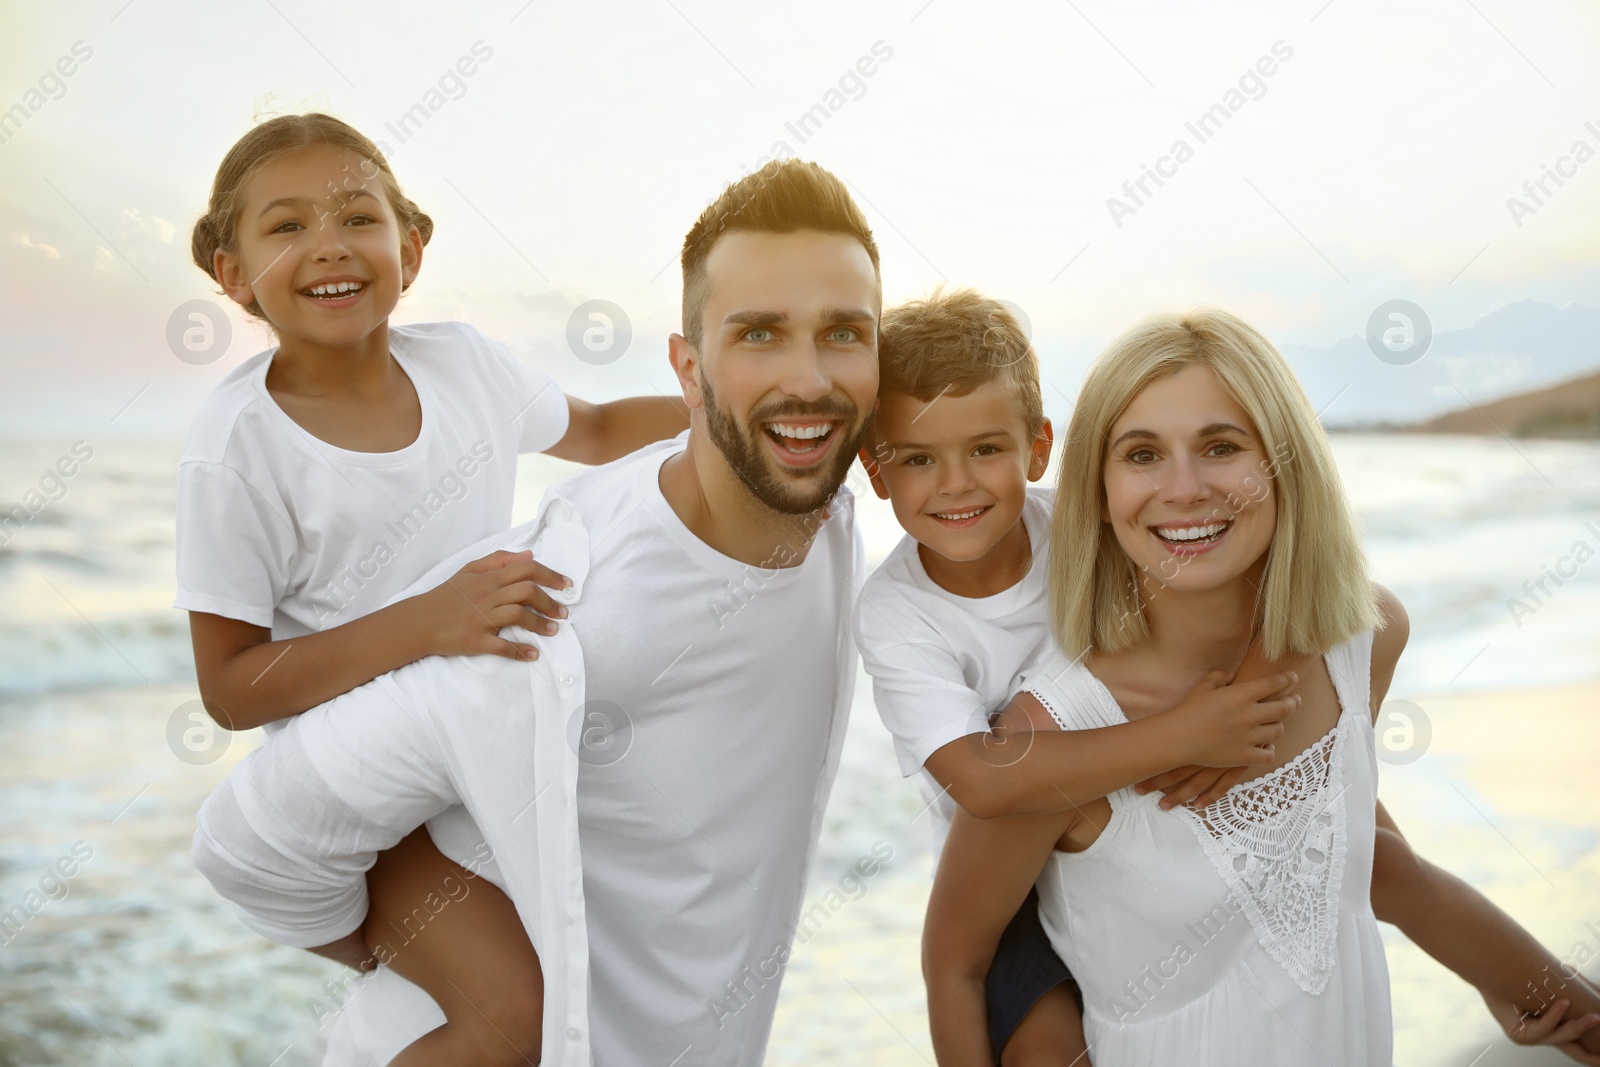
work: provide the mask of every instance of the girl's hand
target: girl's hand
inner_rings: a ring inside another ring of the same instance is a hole
[[[1592,1013],[1561,1022],[1571,1002],[1564,998],[1554,1001],[1539,1015],[1525,1015],[1513,1004],[1480,992],[1490,1012],[1510,1040],[1515,1044],[1528,1046],[1539,1045],[1555,1047],[1573,1061],[1593,1067],[1600,1067],[1600,1055],[1585,1051],[1579,1040],[1600,1025],[1600,1016]]]
[[[427,653],[443,655],[493,654],[520,660],[537,659],[537,648],[503,639],[497,634],[501,628],[515,625],[540,634],[556,633],[556,619],[565,618],[568,611],[540,587],[559,590],[569,588],[571,581],[532,559],[532,552],[499,551],[467,564],[443,585],[409,600],[418,625],[426,632]]]

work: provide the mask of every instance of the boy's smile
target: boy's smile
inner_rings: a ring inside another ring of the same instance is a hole
[[[881,393],[874,427],[875,453],[862,453],[877,492],[891,501],[900,525],[919,543],[919,555],[929,576],[945,590],[971,598],[992,595],[1010,587],[1026,573],[1032,557],[1026,528],[1021,521],[1028,483],[1044,475],[1052,438],[1048,419],[1039,437],[1029,437],[1019,406],[1001,379],[988,381],[959,396],[946,390],[931,401],[887,390]]]

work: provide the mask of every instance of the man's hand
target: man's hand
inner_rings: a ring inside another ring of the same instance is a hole
[[[544,635],[556,632],[556,619],[565,618],[568,611],[540,587],[559,590],[569,587],[571,581],[532,559],[531,552],[499,551],[469,563],[445,583],[428,592],[405,601],[415,625],[426,633],[427,652],[440,655],[468,655],[491,654],[519,660],[534,660],[538,654],[534,646],[508,641],[497,635],[501,628],[515,625]]]
[[[1579,1040],[1600,1025],[1600,1014],[1591,1013],[1563,1022],[1563,1018],[1571,1003],[1564,998],[1554,1001],[1540,1015],[1524,1015],[1514,1004],[1481,993],[1491,1014],[1510,1040],[1517,1045],[1531,1046],[1538,1045],[1554,1047],[1575,1062],[1593,1067],[1600,1067],[1600,1054],[1585,1051]]]

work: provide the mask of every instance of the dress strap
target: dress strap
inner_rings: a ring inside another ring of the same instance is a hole
[[[1120,708],[1104,685],[1078,660],[1069,660],[1057,651],[1039,669],[1024,676],[1021,681],[1022,690],[1031,693],[1064,730],[1092,729],[1121,724],[1127,721]]]

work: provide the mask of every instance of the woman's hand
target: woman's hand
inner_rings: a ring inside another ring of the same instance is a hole
[[[432,590],[406,601],[413,623],[427,634],[427,652],[442,655],[499,655],[518,660],[537,659],[537,648],[502,639],[497,632],[505,626],[519,626],[532,632],[549,635],[556,632],[556,619],[566,618],[568,611],[540,587],[558,590],[569,588],[571,581],[532,559],[531,551],[499,551],[469,563],[446,582]]]

